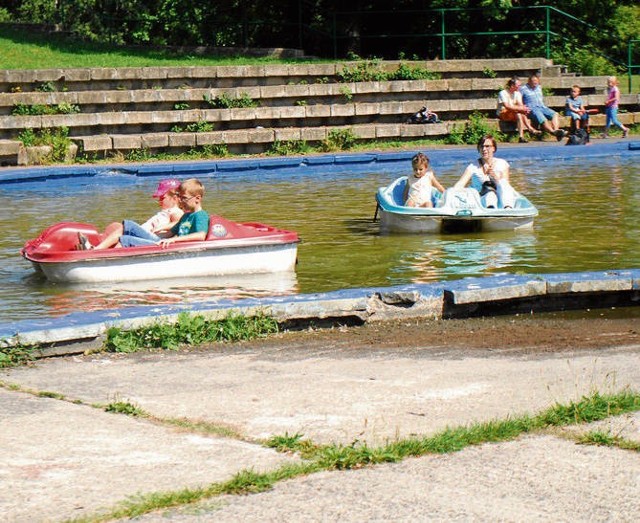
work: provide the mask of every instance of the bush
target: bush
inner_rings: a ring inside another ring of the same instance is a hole
[[[18,103],[13,106],[11,114],[15,116],[35,116],[42,115],[65,114],[72,114],[80,112],[80,106],[66,102],[63,102],[57,105],[44,105],[38,104],[30,105]]]
[[[175,349],[182,344],[195,345],[210,342],[250,340],[278,332],[277,322],[272,318],[262,314],[250,317],[232,313],[222,320],[210,320],[200,315],[190,315],[186,313],[180,313],[176,323],[158,323],[128,331],[113,327],[107,330],[107,339],[104,347],[107,352],[134,352],[138,350],[154,348]]]
[[[252,99],[248,93],[241,93],[240,97],[233,98],[225,93],[221,95],[213,98],[207,94],[203,95],[204,101],[213,108],[241,108],[256,107],[258,106],[258,102]]]
[[[293,140],[285,141],[275,140],[266,154],[270,154],[280,156],[285,156],[294,154],[303,154],[310,151],[309,145],[303,140]]]
[[[441,75],[429,71],[425,68],[418,66],[412,67],[403,63],[399,65],[396,71],[388,72],[383,70],[379,61],[367,61],[361,62],[354,66],[345,66],[336,74],[341,82],[357,82],[378,81],[401,80],[438,79]]]
[[[68,148],[72,143],[68,136],[69,130],[65,127],[59,128],[47,128],[36,131],[32,129],[27,129],[20,133],[18,137],[26,147],[47,145],[52,147],[52,154],[46,159],[51,162],[60,163],[65,161],[67,154]]]
[[[580,72],[584,75],[589,76],[602,76],[617,75],[616,67],[604,57],[586,49],[573,50],[569,49],[564,50],[553,54],[552,58],[555,63],[562,63],[568,66],[571,71]]]
[[[338,150],[347,150],[352,148],[356,144],[357,139],[352,129],[334,129],[330,130],[326,139],[321,143],[320,148],[321,150],[326,152]]]
[[[504,135],[490,125],[487,121],[485,116],[478,112],[474,112],[469,116],[468,120],[462,128],[455,126],[450,133],[447,141],[451,144],[476,144],[485,134],[492,134],[497,141],[504,141]]]

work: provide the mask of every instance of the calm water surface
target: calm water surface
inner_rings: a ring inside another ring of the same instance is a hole
[[[142,222],[158,208],[150,196],[159,180],[114,173],[90,178],[0,186],[0,204],[3,210],[3,235],[0,239],[0,322],[66,314],[75,311],[113,308],[152,303],[174,303],[222,297],[228,298],[328,291],[344,288],[387,286],[415,282],[429,282],[504,273],[543,273],[640,267],[640,230],[637,211],[640,205],[640,177],[632,156],[547,162],[522,160],[512,162],[513,185],[531,199],[540,211],[532,232],[426,236],[414,235],[379,235],[378,225],[372,222],[375,190],[398,176],[400,172],[344,173],[258,177],[249,175],[203,179],[206,187],[205,209],[238,221],[260,221],[297,231],[303,240],[299,248],[299,264],[295,275],[188,281],[183,280],[102,286],[74,286],[49,283],[37,276],[18,252],[25,241],[38,235],[45,228],[56,221],[84,221],[102,226],[126,216]],[[435,171],[445,186],[452,185],[461,172],[456,166]]]

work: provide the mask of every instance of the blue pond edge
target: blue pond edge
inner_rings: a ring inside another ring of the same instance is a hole
[[[245,175],[249,176],[270,173],[286,176],[303,171],[314,172],[364,172],[381,168],[406,170],[416,150],[404,151],[328,154],[308,156],[240,159],[227,159],[187,162],[132,164],[48,166],[38,167],[12,167],[0,169],[0,186],[31,182],[61,180],[68,178],[93,177],[105,174],[119,174],[137,177],[197,177],[204,178]],[[566,146],[561,144],[545,143],[523,146],[501,143],[499,156],[510,162],[521,159],[549,161],[554,159],[563,160],[602,156],[635,155],[640,153],[640,141],[615,140],[593,142],[587,146]],[[426,150],[435,167],[454,164],[464,165],[477,155],[474,146],[465,146]]]
[[[213,319],[225,318],[230,312],[251,315],[260,312],[273,316],[280,322],[335,320],[355,318],[362,322],[385,321],[410,318],[440,319],[446,317],[463,317],[476,306],[491,304],[508,306],[518,300],[540,305],[551,302],[556,310],[567,308],[578,299],[585,296],[620,296],[621,302],[640,304],[640,269],[529,275],[502,275],[466,278],[454,281],[404,285],[391,287],[348,289],[322,293],[236,300],[206,301],[182,305],[153,305],[101,311],[72,313],[58,318],[47,318],[0,324],[0,346],[67,344],[72,342],[95,340],[103,336],[109,327],[132,329],[159,321],[174,322],[179,313],[186,312],[203,315]]]

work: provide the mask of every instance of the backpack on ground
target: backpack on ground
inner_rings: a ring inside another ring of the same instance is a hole
[[[421,124],[439,123],[438,115],[430,110],[424,105],[419,111],[412,115],[407,119],[407,123]]]
[[[584,129],[580,128],[575,130],[569,137],[566,145],[586,145],[589,141],[589,133]]]

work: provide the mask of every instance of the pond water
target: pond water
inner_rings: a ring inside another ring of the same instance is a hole
[[[158,303],[175,303],[216,298],[256,297],[296,293],[312,293],[347,288],[388,286],[415,282],[421,283],[504,273],[527,274],[640,267],[640,229],[637,212],[640,204],[640,176],[635,155],[543,159],[522,157],[510,158],[513,185],[537,206],[540,213],[531,232],[485,233],[457,235],[380,235],[378,224],[373,222],[376,189],[408,171],[409,162],[373,172],[363,170],[321,173],[301,170],[289,175],[226,175],[201,178],[206,188],[204,208],[236,221],[260,221],[297,231],[302,239],[296,274],[190,281],[181,280],[98,286],[51,284],[34,273],[30,264],[18,255],[25,241],[38,235],[44,228],[57,221],[85,221],[102,227],[125,216],[142,222],[158,208],[151,196],[159,178],[142,178],[113,171],[93,177],[0,185],[0,204],[3,209],[3,235],[0,239],[0,323],[84,311]],[[454,183],[465,165],[435,163],[436,174],[445,187]],[[474,150],[468,150],[468,162],[475,158]]]

